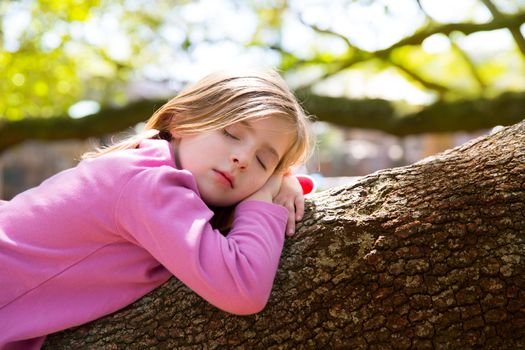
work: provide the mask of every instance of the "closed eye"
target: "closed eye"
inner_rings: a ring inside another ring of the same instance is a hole
[[[267,170],[266,166],[259,156],[256,156],[256,158],[261,167],[265,170]]]
[[[222,129],[223,133],[226,137],[231,138],[235,140],[240,140],[240,139],[229,132],[225,129]]]

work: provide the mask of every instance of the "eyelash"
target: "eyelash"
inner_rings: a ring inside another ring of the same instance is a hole
[[[240,140],[239,138],[230,133],[225,129],[222,129],[224,135],[235,140]]]
[[[267,170],[266,166],[265,165],[262,161],[259,156],[256,156],[256,158],[258,162],[265,171]]]
[[[222,129],[224,135],[229,138],[239,141],[240,139],[227,131],[226,129]],[[256,158],[259,164],[265,171],[267,170],[266,166],[259,156],[256,156]]]

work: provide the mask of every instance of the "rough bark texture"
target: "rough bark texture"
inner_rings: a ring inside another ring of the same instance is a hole
[[[308,201],[308,210],[296,236],[287,241],[268,307],[261,314],[245,317],[229,315],[210,306],[175,279],[123,310],[87,325],[50,336],[46,344],[47,349],[245,348],[250,349],[292,349],[299,348],[338,349],[480,349],[517,349],[525,346],[525,121],[492,135],[407,167],[386,170],[369,175],[356,184],[319,193]]]

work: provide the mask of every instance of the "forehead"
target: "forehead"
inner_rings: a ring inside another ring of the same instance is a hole
[[[291,145],[295,135],[293,126],[290,121],[283,118],[275,117],[266,117],[264,118],[259,118],[241,121],[235,124],[245,128],[261,139],[261,141],[271,148],[275,150],[280,159],[285,153]]]
[[[237,123],[251,129],[263,131],[290,133],[293,129],[291,122],[282,117],[270,116],[271,117],[266,117],[249,119],[240,121]]]

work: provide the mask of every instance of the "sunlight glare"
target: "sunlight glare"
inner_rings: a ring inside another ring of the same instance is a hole
[[[68,113],[71,118],[78,119],[94,114],[100,111],[100,105],[97,101],[91,100],[83,100],[78,102],[73,105],[68,109]]]
[[[434,34],[424,40],[421,46],[424,51],[430,54],[444,52],[450,49],[451,45],[450,41],[448,37],[442,34]]]

